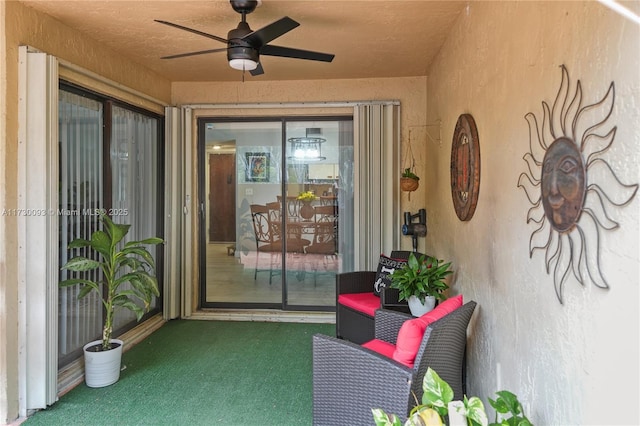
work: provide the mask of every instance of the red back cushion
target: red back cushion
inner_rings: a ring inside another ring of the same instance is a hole
[[[405,321],[399,331],[396,344],[396,348],[393,355],[393,359],[412,368],[426,328],[432,323],[457,309],[462,306],[463,300],[462,295],[457,295],[446,300],[438,305],[436,308],[420,317]]]

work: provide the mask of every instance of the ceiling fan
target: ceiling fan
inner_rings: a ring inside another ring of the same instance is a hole
[[[272,45],[268,43],[297,27],[299,23],[286,16],[256,31],[252,31],[246,21],[246,15],[252,12],[262,3],[258,0],[230,0],[232,8],[243,16],[236,29],[229,30],[227,39],[163,20],[155,20],[156,22],[209,38],[227,44],[226,48],[212,49],[166,56],[160,59],[171,59],[204,54],[226,51],[229,64],[232,68],[244,71],[250,71],[251,75],[256,76],[264,73],[260,59],[260,55],[275,56],[327,62],[331,62],[336,55]]]

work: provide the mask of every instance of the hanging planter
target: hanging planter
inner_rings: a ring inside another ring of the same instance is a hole
[[[412,192],[418,189],[419,185],[419,177],[412,172],[410,168],[406,168],[403,173],[400,181],[401,185],[401,189],[406,192]]]
[[[410,199],[410,193],[417,190],[419,186],[419,182],[420,178],[415,174],[415,161],[412,150],[411,143],[411,130],[409,130],[409,134],[407,150],[405,158],[405,166],[410,161],[410,166],[405,168],[401,176],[400,182],[402,191],[409,192],[409,201]]]

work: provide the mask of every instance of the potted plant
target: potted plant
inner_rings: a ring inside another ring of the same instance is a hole
[[[410,192],[414,191],[418,189],[420,179],[414,172],[411,168],[405,168],[401,176],[401,189],[406,192]]]
[[[435,305],[436,299],[441,300],[445,299],[443,292],[449,288],[443,278],[453,273],[449,268],[452,262],[443,263],[445,261],[429,256],[420,256],[419,260],[412,252],[408,258],[407,263],[393,272],[390,277],[391,281],[390,287],[399,290],[399,301],[407,300],[412,315],[419,316],[431,310]]]
[[[160,244],[164,240],[154,237],[139,241],[129,241],[123,245],[122,241],[129,231],[130,225],[116,224],[104,213],[100,213],[99,219],[103,229],[95,231],[89,241],[78,237],[69,244],[69,249],[87,249],[89,253],[73,257],[61,269],[80,273],[80,277],[75,277],[61,281],[59,286],[66,287],[78,284],[82,286],[77,298],[82,298],[94,291],[100,296],[104,309],[104,320],[102,338],[84,345],[85,363],[85,381],[89,387],[102,387],[115,383],[119,378],[123,341],[116,339],[111,339],[115,308],[126,308],[135,313],[138,322],[149,309],[153,296],[159,296],[158,284],[155,275],[155,263],[151,254],[145,246]],[[87,272],[96,270],[100,280],[89,279]],[[125,283],[131,284],[126,288],[122,288]]]

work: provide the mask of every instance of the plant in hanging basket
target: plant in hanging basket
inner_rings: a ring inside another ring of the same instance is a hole
[[[419,184],[419,177],[409,168],[405,168],[401,176],[401,190],[409,192],[414,191],[418,188]]]

